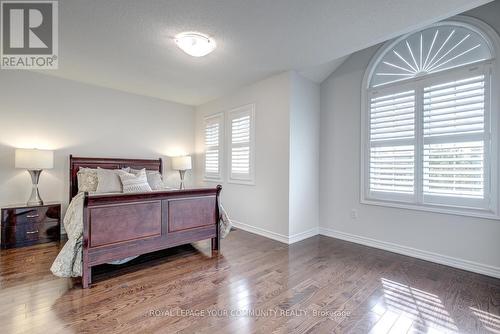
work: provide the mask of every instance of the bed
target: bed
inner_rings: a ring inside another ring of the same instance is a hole
[[[212,251],[218,252],[220,246],[219,213],[219,195],[222,188],[219,184],[217,187],[124,194],[92,194],[84,193],[83,205],[82,274],[82,286],[87,289],[92,282],[92,267],[102,264],[147,253],[207,239],[211,239]],[[128,167],[162,172],[162,159],[129,159],[87,158],[70,156],[70,201],[78,192],[77,172],[82,168],[92,168],[119,169]]]

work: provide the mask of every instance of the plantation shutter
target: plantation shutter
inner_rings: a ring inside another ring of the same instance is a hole
[[[498,95],[500,84],[496,33],[464,18],[431,25],[419,31],[407,34],[396,39],[379,50],[366,70],[362,90],[362,189],[361,199],[362,203],[487,218],[500,219],[500,134],[500,100]]]
[[[221,179],[222,151],[221,147],[222,139],[222,133],[223,115],[216,115],[205,118],[205,148],[204,177],[207,179],[213,179],[217,180]]]
[[[485,75],[480,75],[448,82],[424,88],[423,116],[424,120],[423,189],[424,195],[447,196],[465,198],[484,198],[485,153]]]
[[[229,114],[230,134],[230,157],[229,161],[230,175],[230,180],[234,181],[253,182],[254,169],[253,162],[253,139],[254,112],[253,105],[249,105],[232,110]]]
[[[369,165],[369,192],[374,196],[386,197],[390,195],[396,198],[402,199],[414,193],[415,165],[415,90],[410,90],[391,94],[374,93],[370,100],[370,114],[369,129],[370,142]]]

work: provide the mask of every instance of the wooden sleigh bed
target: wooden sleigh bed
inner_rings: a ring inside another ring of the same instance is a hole
[[[118,194],[85,194],[83,220],[83,253],[82,282],[83,288],[88,288],[92,281],[92,267],[101,264],[206,239],[211,239],[212,251],[218,251],[220,243],[219,222],[219,195],[222,188],[219,184],[216,188],[206,188],[181,190],[156,191],[148,193]],[[70,155],[70,200],[78,193],[77,173],[81,167],[94,168],[118,169],[126,167],[158,171],[162,173],[162,160],[92,158],[74,157]]]

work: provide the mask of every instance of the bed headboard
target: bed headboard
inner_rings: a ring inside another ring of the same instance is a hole
[[[98,167],[108,169],[119,169],[129,167],[135,169],[142,169],[158,171],[161,173],[163,171],[161,158],[157,159],[125,159],[103,158],[74,157],[70,155],[69,171],[70,179],[70,201],[78,192],[77,172],[79,171],[80,167],[94,168]]]

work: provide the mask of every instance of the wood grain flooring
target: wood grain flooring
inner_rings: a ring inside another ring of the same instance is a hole
[[[211,257],[209,242],[175,248],[141,257],[126,265],[97,267],[91,289],[83,290],[79,279],[56,278],[48,269],[62,245],[48,244],[0,252],[0,333],[271,333],[500,333],[500,280],[323,236],[314,237],[290,246],[242,231],[234,231],[223,241],[220,255]]]

